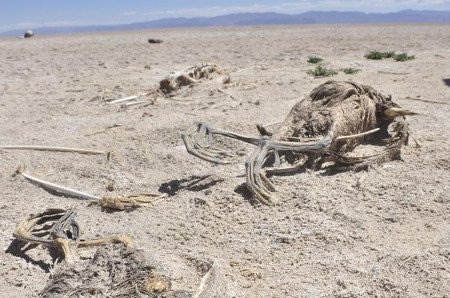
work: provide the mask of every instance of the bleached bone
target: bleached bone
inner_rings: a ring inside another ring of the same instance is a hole
[[[108,104],[112,104],[121,103],[129,101],[135,100],[140,96],[128,96],[130,97],[126,97],[118,99],[111,101],[108,102]]]
[[[32,145],[7,145],[3,146],[0,146],[0,149],[9,150],[15,149],[18,150],[28,150],[47,151],[66,152],[70,152],[84,154],[108,154],[108,152],[104,151],[95,150],[65,147],[46,146]]]

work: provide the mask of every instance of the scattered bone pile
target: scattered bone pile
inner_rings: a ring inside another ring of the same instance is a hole
[[[210,80],[214,80],[217,85],[226,84],[230,82],[230,78],[228,74],[220,67],[214,64],[207,63],[199,66],[195,66],[188,69],[184,71],[179,71],[172,74],[160,81],[159,86],[159,91],[166,95],[169,95],[185,86],[189,86],[197,84],[203,81]]]
[[[129,96],[109,101],[108,104],[121,104],[122,107],[144,104],[153,104],[160,98],[176,96],[184,87],[192,87],[200,83],[209,82],[212,89],[217,89],[221,90],[220,87],[230,83],[231,79],[228,73],[218,65],[210,63],[206,63],[199,66],[194,66],[182,71],[177,71],[172,73],[160,81],[158,86],[153,88],[142,94],[138,95]],[[145,101],[140,99],[145,98]],[[190,94],[185,94],[186,96]]]

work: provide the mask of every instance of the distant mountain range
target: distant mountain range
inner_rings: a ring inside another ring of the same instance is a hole
[[[399,12],[385,13],[345,12],[339,11],[311,11],[293,15],[270,12],[262,13],[242,13],[211,17],[177,18],[169,18],[137,23],[113,25],[92,25],[88,26],[56,27],[27,28],[0,33],[0,35],[18,35],[23,33],[25,29],[31,29],[37,34],[46,34],[76,32],[112,31],[125,30],[163,28],[197,27],[218,26],[231,26],[285,24],[324,24],[337,23],[342,24],[347,23],[351,24],[358,23],[450,23],[450,11],[426,11],[404,10]]]

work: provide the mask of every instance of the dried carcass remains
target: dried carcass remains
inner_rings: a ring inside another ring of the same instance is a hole
[[[170,75],[164,79],[160,81],[159,86],[159,91],[166,95],[178,90],[182,87],[192,85],[197,83],[203,79],[216,79],[220,83],[228,83],[230,79],[228,74],[220,67],[214,64],[207,63],[199,66],[195,66],[188,69],[184,71],[178,71]]]
[[[260,137],[250,137],[214,128],[204,123],[197,123],[181,135],[189,153],[208,161],[216,163],[230,163],[236,159],[236,155],[226,151],[211,147],[212,135],[219,135],[239,140],[257,146],[256,150],[248,157],[246,164],[246,183],[248,188],[262,204],[272,205],[275,201],[272,192],[276,190],[266,174],[296,172],[306,167],[316,169],[320,168],[324,162],[333,162],[340,165],[347,166],[362,164],[379,163],[399,158],[402,146],[408,142],[408,126],[404,121],[406,115],[416,114],[401,108],[391,100],[391,96],[385,96],[369,86],[348,82],[329,81],[317,87],[306,97],[294,106],[277,131],[272,134],[259,125]],[[374,154],[362,156],[353,156],[349,153],[359,146],[364,144],[383,145],[383,150]]]
[[[42,245],[59,249],[63,256],[64,260],[70,263],[74,261],[74,249],[83,247],[98,246],[107,243],[122,243],[126,246],[131,247],[134,241],[127,235],[116,235],[89,240],[84,240],[80,239],[80,228],[75,218],[76,214],[73,209],[66,210],[62,209],[48,209],[43,212],[31,216],[18,224],[13,234],[16,239],[26,243]]]

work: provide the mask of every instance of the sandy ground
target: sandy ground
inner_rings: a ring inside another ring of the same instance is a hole
[[[35,248],[21,257],[6,252],[13,239],[12,234],[17,223],[30,214],[52,207],[65,208],[76,207],[84,238],[90,238],[116,233],[130,233],[148,258],[155,260],[172,279],[174,289],[195,290],[202,276],[192,260],[219,260],[230,297],[358,297],[362,296],[401,297],[446,297],[450,292],[450,272],[449,119],[450,89],[442,80],[450,78],[450,25],[377,25],[373,26],[289,26],[167,30],[40,36],[29,39],[0,38],[0,145],[34,144],[115,150],[117,158],[108,162],[104,156],[49,152],[0,150],[0,297],[33,297],[43,289],[55,265],[44,248]],[[328,79],[312,77],[305,72],[313,67],[306,62],[309,55],[319,55],[332,68],[358,67],[362,71],[354,75],[338,74],[333,79],[354,81],[372,86],[404,107],[421,113],[409,120],[412,136],[421,147],[416,147],[413,142],[402,150],[402,161],[390,162],[363,172],[347,172],[331,175],[320,172],[273,177],[281,203],[273,208],[255,204],[242,189],[245,156],[240,164],[214,165],[191,156],[184,149],[179,133],[198,120],[243,133],[257,135],[255,124],[281,121],[297,101]],[[152,88],[171,71],[181,70],[203,62],[216,63],[228,70],[235,85],[226,89],[235,99],[217,91],[208,84],[200,84],[176,97],[158,100],[155,105],[124,108],[106,104],[106,100],[142,93]],[[98,195],[116,193],[127,194],[171,189],[172,195],[153,208],[142,208],[129,212],[104,212],[85,201],[54,195],[12,173],[20,165],[26,165],[30,173],[50,181]],[[405,51],[416,56],[415,60],[404,62],[366,60],[363,55],[371,49]],[[202,175],[212,175],[192,188],[177,188]],[[147,38],[162,38],[164,43],[155,45],[147,43]],[[83,258],[92,257],[95,249],[81,251]]]

